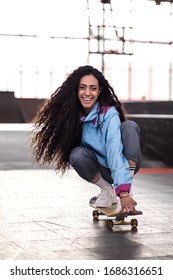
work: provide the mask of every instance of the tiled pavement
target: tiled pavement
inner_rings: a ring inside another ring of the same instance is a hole
[[[140,172],[134,177],[133,186],[134,197],[138,202],[138,209],[143,210],[143,215],[138,216],[138,229],[135,233],[130,230],[130,226],[116,226],[112,231],[105,228],[102,218],[96,223],[92,217],[92,209],[88,204],[89,199],[99,191],[97,187],[84,181],[71,169],[68,174],[61,177],[52,169],[38,169],[32,166],[29,147],[29,136],[27,131],[6,131],[0,130],[0,192],[0,260],[7,260],[11,259],[20,260],[41,260],[45,259],[50,260],[101,260],[126,259],[130,260],[139,259],[151,259],[155,260],[159,259],[168,260],[173,259],[173,225],[172,221],[173,211],[173,169],[164,167],[160,168],[142,168]]]

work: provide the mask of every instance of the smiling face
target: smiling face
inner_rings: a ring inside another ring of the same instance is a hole
[[[86,75],[81,78],[79,83],[78,92],[78,97],[80,102],[84,109],[84,110],[86,113],[87,114],[91,111],[97,101],[99,93],[99,84],[97,79],[91,74],[90,75]]]

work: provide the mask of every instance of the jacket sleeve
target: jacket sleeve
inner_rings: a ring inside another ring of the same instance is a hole
[[[107,119],[106,132],[106,140],[105,138],[106,143],[107,163],[108,167],[110,168],[114,186],[116,194],[117,195],[119,196],[120,192],[130,192],[132,178],[129,169],[129,165],[127,160],[123,154],[123,147],[121,139],[121,132],[120,128],[121,124],[118,114],[119,113],[115,113]]]

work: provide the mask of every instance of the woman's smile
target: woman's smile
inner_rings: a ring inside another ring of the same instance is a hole
[[[99,93],[99,84],[97,79],[91,74],[90,75],[86,75],[81,78],[79,84],[78,93],[78,97],[80,101],[80,102],[84,109],[86,113],[89,113],[94,106],[97,101]]]

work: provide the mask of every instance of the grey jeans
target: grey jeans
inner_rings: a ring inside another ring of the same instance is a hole
[[[87,181],[91,183],[94,176],[100,172],[102,176],[108,183],[113,184],[113,180],[111,176],[111,172],[110,169],[100,165],[94,152],[94,151],[85,147],[78,146],[73,149],[72,150],[70,156],[70,163],[71,165],[79,175],[81,177]],[[141,160],[140,137],[140,131],[139,127],[134,121],[126,120],[121,125],[121,131],[123,147],[123,153],[127,160],[132,160],[136,162],[136,166],[135,173],[138,171],[141,165]]]

